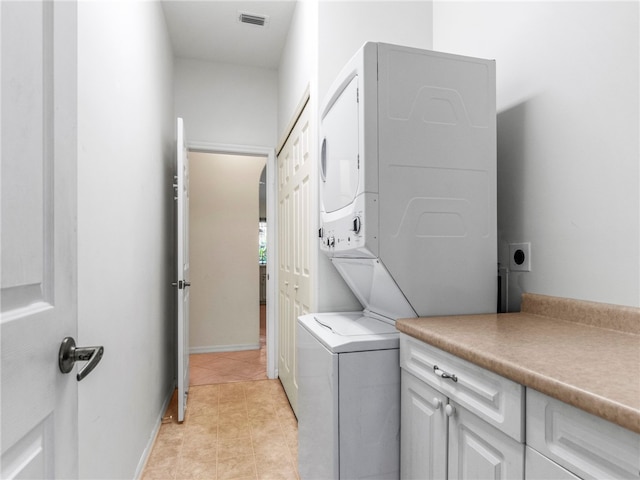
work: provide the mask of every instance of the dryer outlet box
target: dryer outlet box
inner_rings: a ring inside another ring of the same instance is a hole
[[[509,244],[509,271],[518,271],[531,272],[531,245],[530,241],[525,243],[513,243]]]

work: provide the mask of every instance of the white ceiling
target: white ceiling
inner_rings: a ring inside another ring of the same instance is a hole
[[[252,1],[234,0],[163,0],[162,3],[175,55],[180,57],[253,66],[273,69],[277,68],[295,6],[295,0],[256,0]],[[238,22],[239,12],[259,15],[269,17],[266,26],[262,27]]]

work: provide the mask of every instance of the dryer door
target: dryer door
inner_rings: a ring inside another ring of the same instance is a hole
[[[358,158],[359,146],[358,77],[357,74],[347,85],[331,106],[325,111],[321,121],[321,197],[321,207],[323,211],[329,213],[340,209],[353,202],[358,192],[359,174],[359,163]]]

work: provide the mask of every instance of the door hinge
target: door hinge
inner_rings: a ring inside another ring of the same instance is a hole
[[[356,91],[356,102],[359,103],[359,88],[357,88]]]
[[[361,168],[360,167],[360,157],[358,153],[357,158],[357,169]]]

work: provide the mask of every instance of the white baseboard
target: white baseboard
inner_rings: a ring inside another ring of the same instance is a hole
[[[139,479],[141,478],[148,460],[151,453],[161,426],[162,424],[162,420],[167,410],[176,387],[173,383],[164,402],[152,433],[139,461],[134,478]]]
[[[189,347],[189,353],[192,354],[210,353],[223,352],[241,351],[252,350],[260,350],[260,344],[258,343],[256,344],[227,345],[215,346],[193,347]]]

